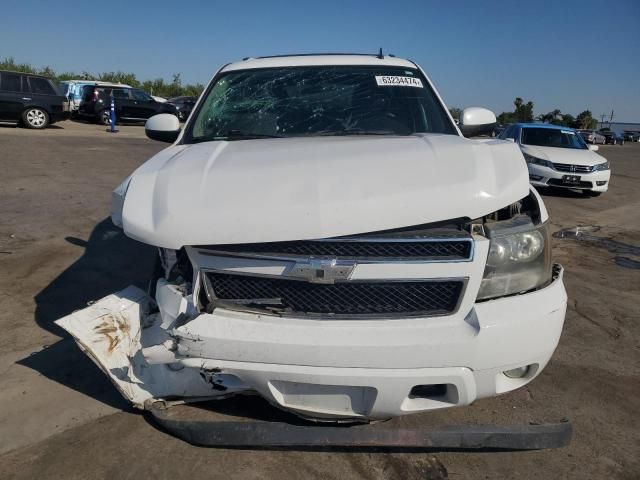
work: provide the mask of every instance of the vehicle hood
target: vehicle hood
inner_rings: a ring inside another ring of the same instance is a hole
[[[583,150],[566,148],[548,147],[522,145],[521,147],[523,152],[538,158],[550,161],[554,163],[561,163],[573,165],[593,165],[605,162],[605,158],[590,150]]]
[[[527,170],[522,155],[515,144],[498,140],[480,142],[453,135],[426,134],[409,137],[319,137],[208,142],[190,145],[174,145],[157,154],[144,164],[131,176],[122,209],[122,225],[128,236],[152,245],[175,249],[186,245],[263,242],[325,238],[391,229],[464,217],[477,218],[506,206],[526,196],[529,190]]]

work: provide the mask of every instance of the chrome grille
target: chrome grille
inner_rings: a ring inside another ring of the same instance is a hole
[[[572,173],[590,173],[594,170],[592,166],[582,165],[577,165],[558,163],[553,163],[554,169],[558,171]]]
[[[221,255],[259,256],[265,258],[277,258],[297,256],[331,257],[338,259],[380,260],[441,261],[455,261],[468,260],[472,257],[473,243],[472,238],[430,238],[426,239],[416,238],[411,239],[369,238],[358,237],[354,238],[302,241],[292,241],[250,244],[240,244],[205,246],[197,247],[202,254]]]
[[[447,279],[392,281],[387,280],[363,281],[344,281],[331,284],[321,284],[291,279],[210,272],[203,272],[206,277],[205,284],[215,304],[226,307],[240,306],[253,310],[274,314],[317,315],[337,317],[344,316],[411,316],[420,315],[431,316],[451,314],[456,311],[464,289],[465,279]]]

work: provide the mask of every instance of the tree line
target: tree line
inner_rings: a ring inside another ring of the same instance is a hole
[[[593,118],[592,114],[588,109],[574,116],[567,113],[562,113],[561,110],[557,109],[547,113],[534,116],[534,105],[532,101],[525,102],[521,97],[516,97],[514,101],[514,110],[511,112],[503,112],[497,116],[497,122],[502,125],[514,123],[530,123],[536,120],[542,122],[579,129],[595,129],[597,126],[597,120]],[[457,108],[453,108],[449,110],[454,118],[458,119],[461,113],[461,109]]]
[[[16,63],[13,57],[6,57],[0,63],[0,70],[7,70],[42,75],[50,78],[59,82],[72,79],[79,80],[91,80],[122,83],[135,88],[139,88],[153,95],[168,98],[179,96],[199,96],[204,89],[204,85],[200,83],[190,84],[183,84],[180,73],[173,74],[170,82],[166,81],[162,78],[140,81],[134,73],[129,73],[120,71],[104,72],[96,75],[87,71],[77,72],[66,72],[56,73],[52,68],[48,66],[41,68],[34,67],[27,63]]]
[[[151,80],[139,81],[134,73],[118,71],[104,72],[96,75],[86,71],[57,73],[50,67],[36,68],[27,63],[16,63],[13,57],[6,57],[0,63],[0,70],[7,70],[42,75],[60,81],[75,79],[80,80],[93,80],[127,84],[135,88],[139,88],[153,95],[168,98],[179,96],[199,96],[205,87],[202,83],[190,84],[183,84],[180,73],[173,74],[171,82],[167,82],[162,77]],[[532,101],[525,102],[521,97],[516,97],[514,101],[514,112],[503,112],[496,117],[499,124],[505,124],[537,121],[579,129],[596,129],[597,121],[588,109],[575,116],[562,112],[558,109],[534,117],[534,105]],[[461,112],[460,108],[451,108],[450,112],[455,119],[459,119]]]

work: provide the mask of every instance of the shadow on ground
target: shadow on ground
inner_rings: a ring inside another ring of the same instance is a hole
[[[126,408],[126,404],[106,377],[79,349],[69,335],[52,322],[76,310],[84,308],[88,302],[96,300],[132,284],[146,290],[155,260],[155,249],[125,236],[122,230],[114,226],[110,219],[106,218],[95,226],[88,240],[66,237],[67,242],[84,249],[84,254],[34,297],[36,303],[35,320],[40,327],[62,337],[60,341],[17,362],[33,369],[50,379],[118,408]]]

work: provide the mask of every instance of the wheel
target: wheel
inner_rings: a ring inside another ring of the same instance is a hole
[[[40,108],[36,107],[31,107],[24,111],[22,115],[22,119],[23,123],[27,128],[34,129],[44,129],[49,123],[49,116],[47,112]]]
[[[99,112],[98,121],[104,125],[109,126],[111,122],[111,117],[110,110],[108,109],[104,109]]]

